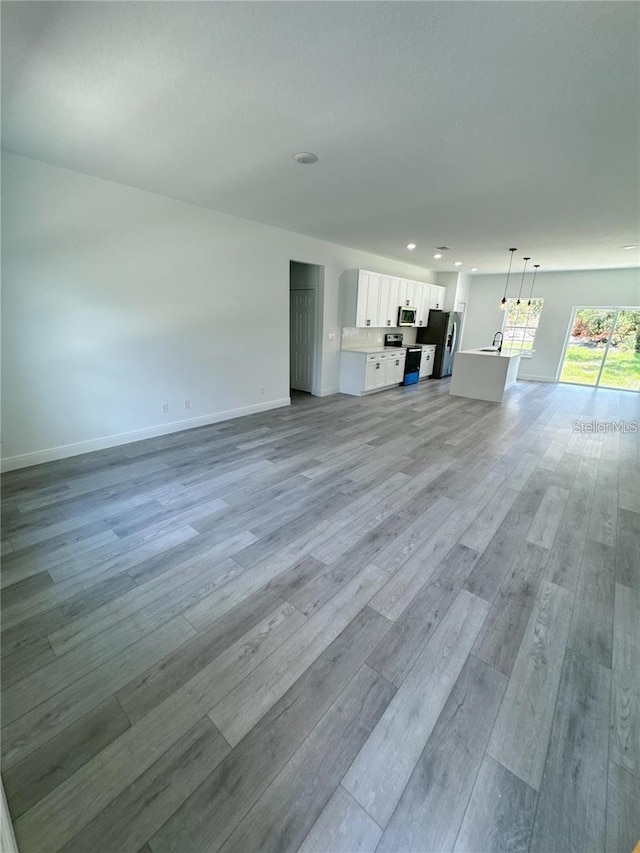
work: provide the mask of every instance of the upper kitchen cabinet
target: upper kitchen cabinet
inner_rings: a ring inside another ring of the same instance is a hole
[[[402,279],[399,288],[399,305],[412,307],[416,309],[416,321],[415,325],[418,327],[427,327],[429,311],[432,308],[440,307],[445,289],[440,287],[420,282]]]
[[[431,299],[430,308],[442,310],[443,309],[446,291],[446,288],[439,286],[431,285]]]
[[[415,307],[415,286],[416,282],[404,279],[400,279],[399,286],[399,306]]]
[[[343,312],[343,325],[351,327],[378,327],[382,325],[380,318],[380,296],[382,275],[364,270],[354,270],[346,272],[345,277]]]
[[[426,327],[428,323],[428,317],[431,306],[431,295],[432,287],[428,284],[418,283],[416,290],[416,302],[415,306],[417,310],[417,320],[416,325],[419,327]]]
[[[382,275],[370,272],[368,274],[368,280],[365,319],[365,326],[371,326],[376,327],[381,325],[380,318],[380,301],[381,283]]]
[[[440,286],[424,284],[422,305],[418,309],[418,321],[417,325],[421,327],[427,327],[429,318],[429,311],[432,309],[442,309],[444,302],[444,298],[446,289]]]
[[[400,306],[417,308],[416,327],[427,327],[429,310],[443,307],[445,288],[388,275],[383,275],[365,270],[349,270],[344,273],[344,287],[342,325],[348,327],[367,328],[395,328],[398,324],[398,311]]]
[[[379,318],[381,327],[396,327],[398,322],[399,292],[400,279],[396,277],[383,275],[381,279],[380,304],[380,311]]]

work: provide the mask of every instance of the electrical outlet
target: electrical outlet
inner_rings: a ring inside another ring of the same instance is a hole
[[[188,399],[184,401],[184,409],[186,410],[190,410],[191,408],[191,403]]]
[[[169,410],[169,406],[168,402],[163,402],[161,408],[163,414],[168,414]]]
[[[266,391],[266,389],[263,385],[260,390],[261,395],[265,395]]]

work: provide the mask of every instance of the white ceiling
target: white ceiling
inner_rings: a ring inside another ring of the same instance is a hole
[[[640,263],[640,253],[621,249],[623,244],[640,242],[640,3],[624,2],[5,2],[2,9],[3,147],[20,154],[244,217],[435,269],[450,270],[455,259],[484,272],[505,270],[511,245],[547,269],[626,267]],[[315,151],[321,160],[314,166],[299,166],[291,158],[298,151]],[[434,246],[445,244],[453,250],[440,262],[432,260]],[[404,246],[411,240],[419,245],[412,254]]]

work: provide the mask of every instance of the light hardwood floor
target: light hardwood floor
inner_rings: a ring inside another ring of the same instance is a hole
[[[450,397],[446,380],[360,398],[295,396],[292,407],[7,474],[3,477],[2,664],[2,776],[21,853],[76,853],[317,851],[509,851],[629,853],[640,834],[640,434],[578,431],[573,423],[640,422],[640,394],[520,382],[504,406]]]

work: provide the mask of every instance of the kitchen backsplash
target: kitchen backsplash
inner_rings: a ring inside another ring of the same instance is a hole
[[[416,342],[417,330],[415,327],[386,328],[358,328],[342,327],[342,349],[358,349],[364,347],[375,346],[379,344],[384,345],[384,336],[388,333],[403,333],[403,343],[411,344]]]

